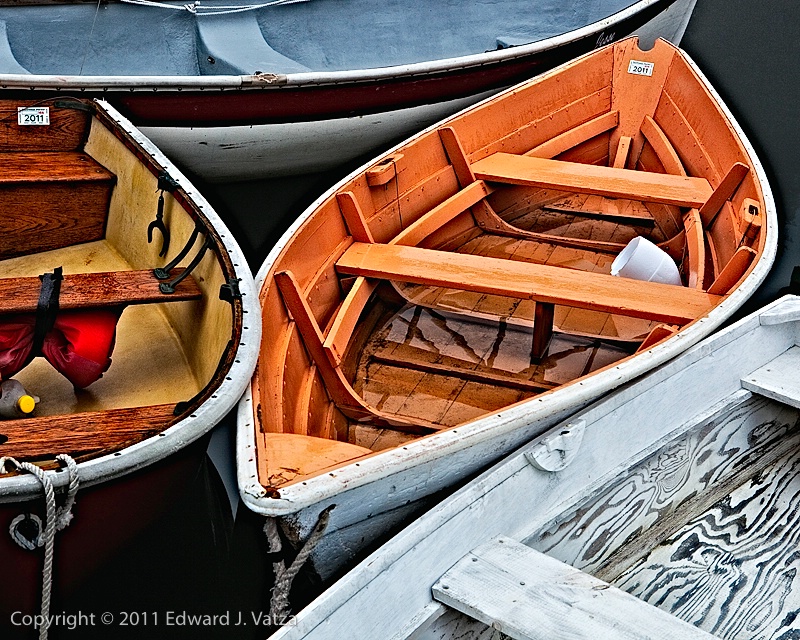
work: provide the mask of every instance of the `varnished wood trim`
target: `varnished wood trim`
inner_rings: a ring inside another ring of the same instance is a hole
[[[726,201],[732,197],[742,182],[749,172],[750,168],[746,165],[737,161],[724,177],[713,193],[703,205],[700,209],[700,216],[703,221],[703,225],[706,229],[710,228],[714,220]]]
[[[276,273],[274,277],[288,310],[300,332],[304,344],[321,375],[328,393],[340,411],[352,419],[383,427],[416,433],[428,433],[442,427],[419,420],[407,420],[400,417],[386,415],[370,406],[356,394],[349,382],[345,378],[341,369],[332,365],[323,346],[324,338],[320,329],[294,275],[289,271]]]
[[[537,301],[534,306],[534,315],[533,334],[531,354],[532,361],[537,362],[543,358],[546,353],[553,334],[554,304]]]
[[[685,176],[687,174],[679,157],[675,149],[663,131],[651,116],[647,115],[642,122],[641,131],[645,138],[650,144],[659,160],[665,169],[666,173]]]
[[[401,368],[418,370],[424,372],[467,380],[484,384],[516,389],[533,392],[542,392],[550,390],[560,385],[543,382],[538,382],[485,371],[478,369],[468,369],[464,367],[450,365],[405,357],[400,357],[393,355],[373,355],[370,359],[378,363]]]
[[[346,349],[361,314],[377,285],[379,281],[357,278],[339,309],[324,341],[323,347],[329,360],[334,367],[340,366]]]
[[[374,242],[372,234],[368,226],[360,206],[353,192],[349,191],[344,191],[336,195],[337,201],[351,236],[358,242]]]
[[[725,295],[735,286],[744,275],[757,256],[757,252],[748,246],[743,246],[738,248],[730,260],[721,271],[708,290],[708,294],[719,295]]]
[[[615,168],[625,168],[629,154],[632,142],[632,138],[628,136],[621,136],[617,148],[612,166]]]
[[[648,334],[637,350],[637,353],[648,349],[658,343],[672,336],[678,331],[679,327],[675,325],[657,324]]]
[[[608,221],[632,226],[655,227],[655,222],[654,218],[647,216],[631,214],[625,214],[609,211],[594,211],[544,204],[541,208],[542,210],[600,220]]]
[[[67,453],[73,457],[102,455],[120,450],[130,445],[155,435],[170,426],[176,419],[173,413],[174,405],[168,404],[81,413],[0,421],[0,435],[7,437],[7,441],[0,444],[0,456],[10,456],[20,459],[33,460],[48,459],[62,453]]]
[[[700,215],[697,209],[691,209],[684,217],[684,225],[686,233],[686,243],[689,267],[688,284],[690,288],[702,289],[704,284],[706,260],[705,243],[705,237],[701,220]]]
[[[494,190],[482,181],[475,181],[429,211],[387,243],[389,244],[408,245],[416,245],[438,229],[480,201]]]
[[[170,294],[162,293],[159,289],[160,282],[150,270],[141,270],[63,275],[59,300],[59,309],[83,309],[123,305],[182,301],[202,298],[202,293],[193,277],[189,276],[178,284],[174,293]],[[31,313],[36,311],[41,283],[38,277],[0,279],[0,314],[15,313]],[[172,272],[174,277],[181,273],[183,269],[177,269]]]

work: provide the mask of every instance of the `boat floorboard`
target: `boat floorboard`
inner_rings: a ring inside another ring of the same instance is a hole
[[[797,552],[800,535],[800,457],[795,449],[779,459],[710,508],[698,515],[613,581],[615,585],[652,604],[725,640],[760,638],[794,637],[797,629],[795,617],[800,605],[800,557]]]
[[[542,392],[454,377],[413,367],[411,363],[456,367],[522,381],[542,382],[549,386],[566,383],[628,355],[629,351],[597,339],[642,340],[656,323],[641,319],[556,305],[554,319],[555,333],[545,357],[539,363],[531,360],[531,331],[535,302],[432,286],[396,283],[397,288],[412,304],[383,321],[383,328],[371,338],[360,357],[355,389],[367,402],[385,412],[432,420],[450,427]],[[565,194],[538,190],[502,213],[503,218],[522,229],[574,238],[625,243],[640,234],[658,243],[666,239],[658,226],[600,221],[550,208],[610,212],[652,220],[649,210],[640,202],[580,194]],[[613,254],[484,232],[459,247],[459,253],[535,263],[597,273],[610,273]],[[476,323],[468,316],[476,314],[493,321]],[[461,318],[448,315],[448,310],[461,314]],[[359,445],[370,439],[358,436]]]

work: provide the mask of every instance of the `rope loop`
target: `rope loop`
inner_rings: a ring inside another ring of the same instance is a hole
[[[71,512],[79,486],[78,468],[76,463],[69,455],[61,454],[55,457],[62,467],[66,466],[69,477],[66,500],[62,507],[57,508],[54,487],[49,474],[40,467],[25,461],[21,462],[11,457],[0,457],[0,475],[15,470],[31,473],[38,479],[42,486],[45,498],[46,514],[44,528],[41,519],[32,514],[24,514],[15,518],[11,524],[10,533],[15,542],[25,549],[34,550],[38,547],[45,546],[45,553],[42,581],[41,618],[42,622],[39,628],[39,640],[47,640],[50,621],[49,614],[52,588],[53,572],[54,543],[55,533],[68,525],[73,517]],[[39,532],[34,541],[19,529],[23,522],[36,522]]]

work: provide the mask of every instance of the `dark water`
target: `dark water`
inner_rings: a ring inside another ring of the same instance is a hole
[[[234,518],[221,477],[232,480],[233,464],[230,442],[234,420],[230,415],[215,438],[215,466],[207,462],[202,468],[185,499],[70,593],[55,593],[52,612],[116,613],[137,612],[150,614],[150,624],[125,627],[82,626],[72,631],[62,626],[51,631],[51,638],[266,638],[267,630],[253,625],[251,615],[268,610],[270,573],[260,520],[242,507]],[[775,268],[746,309],[751,310],[776,297],[788,287],[793,268],[800,263],[800,83],[800,2],[793,0],[699,0],[682,44],[714,85],[744,129],[766,169],[776,199],[781,225],[780,247]],[[350,165],[324,174],[240,184],[202,186],[203,190],[236,235],[255,272],[284,229],[320,193],[352,169]],[[168,612],[229,614],[228,623],[211,626],[164,624]],[[0,620],[0,637],[37,637],[31,630],[14,629],[7,635]],[[298,592],[311,593],[315,586],[302,580]],[[234,627],[240,611],[251,624]],[[159,624],[153,625],[153,613],[160,615]]]

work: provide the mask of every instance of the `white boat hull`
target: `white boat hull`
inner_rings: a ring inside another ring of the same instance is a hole
[[[606,559],[604,539],[618,546],[668,519],[687,500],[707,489],[714,490],[717,477],[730,476],[731,485],[720,487],[730,492],[739,472],[754,472],[746,465],[760,464],[750,449],[769,442],[763,450],[776,461],[787,454],[797,458],[800,388],[793,377],[788,391],[778,393],[780,403],[742,387],[754,372],[792,351],[800,353],[800,299],[788,296],[713,336],[639,381],[631,383],[557,427],[495,466],[405,529],[304,609],[290,625],[272,637],[276,640],[330,640],[341,637],[441,640],[463,637],[498,640],[497,630],[457,612],[433,599],[432,586],[460,560],[488,541],[504,535],[592,573]],[[573,461],[557,471],[543,470],[538,463],[550,464],[542,454],[569,430],[583,433]],[[738,575],[732,560],[722,563],[710,583],[728,585],[728,575]],[[777,624],[785,613],[772,611],[784,601],[780,595],[764,613],[753,617],[755,628],[770,616]],[[596,638],[598,630],[587,626],[571,637]],[[748,531],[757,525],[740,522],[739,530]],[[732,582],[731,597],[740,597]],[[630,478],[618,487],[617,478]],[[696,628],[697,637],[709,637]]]
[[[444,118],[497,91],[477,93],[463,98],[347,117],[267,124],[189,127],[171,126],[140,126],[141,130],[168,156],[193,175],[211,183],[280,177],[325,171],[348,163]],[[659,37],[679,45],[697,0],[679,0],[635,31],[645,49]],[[597,46],[631,34],[613,32],[612,24],[606,40],[598,41]]]

